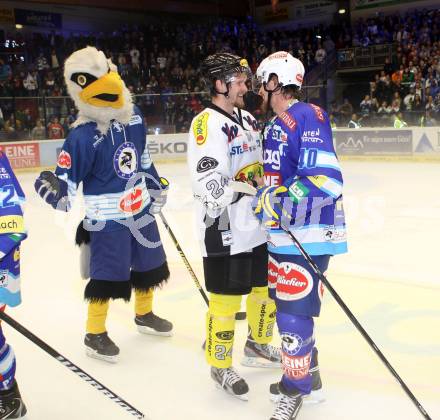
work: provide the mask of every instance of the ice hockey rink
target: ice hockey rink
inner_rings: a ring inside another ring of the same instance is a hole
[[[111,337],[121,349],[120,362],[114,366],[85,356],[83,343],[86,309],[83,299],[84,282],[79,277],[78,252],[73,243],[74,231],[83,214],[78,203],[69,215],[56,213],[34,193],[33,183],[36,173],[25,172],[17,174],[27,195],[26,216],[29,237],[22,246],[22,283],[23,305],[7,312],[39,337],[153,420],[268,420],[274,408],[268,397],[269,384],[279,379],[281,371],[270,369],[253,369],[239,366],[247,329],[246,321],[239,321],[234,354],[234,364],[250,385],[249,402],[240,401],[215,388],[202,352],[206,306],[166,231],[158,220],[171,271],[171,279],[164,289],[156,293],[154,311],[174,323],[174,335],[171,339],[138,334],[133,321],[133,304],[115,302],[111,305],[107,326]],[[440,277],[439,273],[440,203],[440,164],[425,162],[388,162],[342,161],[345,184],[345,204],[349,237],[349,254],[333,258],[328,274],[329,280],[433,419],[440,419]],[[422,418],[414,405],[335,302],[327,292],[316,330],[326,401],[318,405],[304,405],[298,420],[352,420],[389,419],[410,420]],[[10,327],[4,324],[5,335],[14,348],[18,362],[17,379],[28,410],[27,420],[110,420],[135,418]],[[193,232],[192,199],[185,163],[157,164],[159,172],[170,180],[171,186],[168,203],[164,213],[199,278],[203,280],[200,254]]]

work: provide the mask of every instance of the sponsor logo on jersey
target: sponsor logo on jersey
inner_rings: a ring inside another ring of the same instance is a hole
[[[299,203],[302,199],[308,195],[309,191],[309,189],[303,185],[300,181],[297,181],[291,185],[290,186],[288,190],[289,197],[296,203]]]
[[[206,142],[208,134],[207,125],[209,114],[208,112],[204,112],[198,116],[194,122],[193,127],[193,131],[194,137],[196,140],[197,145],[201,146],[202,145]]]
[[[272,138],[276,140],[277,141],[286,142],[288,139],[287,133],[278,125],[274,125],[272,128]]]
[[[272,289],[275,289],[276,287],[278,275],[278,264],[276,260],[273,257],[269,256],[268,267],[268,287]]]
[[[318,296],[320,300],[321,301],[322,301],[324,293],[324,286],[321,280],[319,280],[318,287]],[[325,276],[325,273],[324,274]]]
[[[142,119],[139,114],[138,116],[137,114],[131,117],[129,121],[129,125],[135,125],[140,124],[142,123]]]
[[[229,341],[233,339],[234,335],[234,331],[221,331],[216,333],[216,337],[220,340],[225,341]]]
[[[302,142],[318,143],[320,144],[324,142],[320,137],[320,130],[319,128],[315,130],[305,130],[302,135],[301,138]]]
[[[251,151],[256,148],[254,148],[250,149],[248,143],[243,143],[242,145],[232,146],[230,150],[230,156],[239,155],[246,152]]]
[[[281,174],[274,172],[265,172],[264,176],[265,180],[265,185],[270,186],[277,186],[281,185],[282,181],[281,178]]]
[[[137,173],[138,163],[138,154],[136,149],[134,143],[130,142],[125,142],[118,147],[115,153],[113,158],[114,168],[119,178],[129,179]]]
[[[104,135],[96,135],[93,137],[95,141],[93,144],[93,147],[96,148],[97,148],[98,145],[103,142],[105,138]]]
[[[70,169],[71,167],[71,157],[69,153],[63,150],[62,150],[59,155],[58,159],[57,164],[60,168],[66,169]]]
[[[286,112],[283,112],[279,117],[286,125],[292,132],[296,127],[297,124],[295,120],[291,115]]]
[[[303,340],[299,335],[292,333],[283,333],[281,336],[281,343],[283,352],[287,353],[288,355],[292,356],[297,354],[301,348],[303,344]]]
[[[254,131],[258,131],[258,123],[255,119],[248,115],[247,115],[243,117],[243,119]]]
[[[7,287],[9,282],[9,275],[8,270],[0,270],[0,287]]]
[[[14,262],[15,262],[19,261],[20,257],[20,249],[18,248],[14,250],[13,258]]]
[[[254,179],[255,176],[262,177],[263,175],[263,168],[261,164],[262,163],[257,162],[246,166],[240,169],[235,176],[234,179],[239,181],[246,182],[246,181]]]
[[[324,122],[324,115],[322,109],[318,106],[313,104],[309,104],[313,109],[317,118],[319,121]]]
[[[278,150],[265,149],[263,154],[263,158],[264,164],[270,165],[272,170],[279,170],[280,168],[280,151]]]
[[[128,192],[120,199],[119,204],[119,210],[124,213],[131,214],[136,214],[143,209],[144,200],[143,199],[143,191],[140,187],[132,189],[134,190]]]
[[[282,358],[283,368],[284,374],[293,379],[296,380],[302,379],[309,375],[309,372],[311,360],[311,353],[304,356],[290,356],[282,352]]]
[[[202,173],[210,170],[216,168],[219,164],[219,163],[215,158],[205,156],[201,158],[197,164],[197,169],[196,169],[198,173]]]
[[[0,179],[10,179],[10,175],[4,167],[0,167]]]
[[[307,296],[313,290],[313,279],[311,274],[303,267],[297,264],[289,262],[283,262],[279,267],[276,291],[277,297],[280,299],[288,301],[292,301],[301,299]]]
[[[229,126],[228,122],[227,124],[226,122],[222,128],[222,131],[226,134],[228,142],[229,143],[235,138],[238,136],[238,126],[235,125]]]

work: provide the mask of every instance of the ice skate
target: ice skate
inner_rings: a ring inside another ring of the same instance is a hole
[[[17,383],[14,379],[13,387],[7,390],[0,391],[0,419],[18,419],[24,417],[27,411],[26,407],[21,397],[18,387]]]
[[[227,392],[232,395],[242,400],[247,401],[248,397],[249,388],[247,384],[243,378],[236,372],[234,368],[219,368],[211,367],[211,377],[215,380],[217,388],[223,388]]]
[[[253,338],[248,337],[244,349],[244,356],[241,361],[242,365],[250,367],[273,368],[279,368],[282,366],[281,359],[281,349],[277,347],[273,346],[269,344],[259,344],[252,339]]]
[[[269,420],[293,420],[297,419],[297,417],[303,403],[303,397],[299,392],[293,395],[289,395],[281,394],[274,412]]]
[[[108,333],[105,332],[100,334],[86,334],[84,341],[86,348],[86,354],[90,357],[98,359],[103,360],[110,363],[116,363],[119,358],[119,349],[112,340],[108,337]]]
[[[147,313],[147,314],[140,316],[137,315],[135,318],[135,322],[137,326],[138,331],[142,333],[147,334],[165,336],[173,336],[173,324],[165,319],[161,318],[152,312]]]

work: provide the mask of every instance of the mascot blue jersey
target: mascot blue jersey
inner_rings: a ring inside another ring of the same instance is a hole
[[[146,213],[151,203],[150,189],[159,189],[159,177],[151,161],[147,146],[146,131],[141,113],[138,108],[134,106],[134,112],[128,125],[123,125],[117,121],[112,121],[110,127],[105,135],[98,131],[95,122],[91,122],[78,126],[71,131],[65,141],[59,155],[55,174],[62,180],[67,181],[69,206],[75,197],[78,186],[82,181],[86,213],[86,218],[94,222],[99,222],[102,230],[117,230],[123,228],[123,221],[129,218],[137,219]]]
[[[342,176],[339,163],[333,145],[331,128],[326,113],[318,106],[296,101],[287,111],[274,118],[265,129],[264,158],[264,169],[266,184],[274,186],[283,185],[288,189],[283,201],[285,211],[289,214],[290,224],[289,228],[310,255],[333,255],[347,252],[345,220],[342,204]],[[269,230],[269,250],[274,253],[287,254],[300,254],[285,231],[276,227]]]

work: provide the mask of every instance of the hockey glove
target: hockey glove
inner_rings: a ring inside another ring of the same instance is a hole
[[[255,215],[266,227],[271,228],[278,227],[282,217],[286,216],[290,217],[287,212],[283,210],[284,199],[287,195],[287,188],[284,186],[271,186],[269,187],[261,187],[257,189],[257,193],[252,203],[252,207]]]
[[[160,212],[162,208],[167,202],[167,196],[169,187],[169,183],[167,179],[161,177],[159,181],[160,183],[160,189],[154,190],[151,191],[152,203],[150,210],[150,214],[156,214]]]
[[[43,171],[36,180],[34,184],[35,191],[49,204],[55,209],[63,211],[69,211],[68,205],[67,184],[64,180],[60,180],[55,174],[49,171]]]

